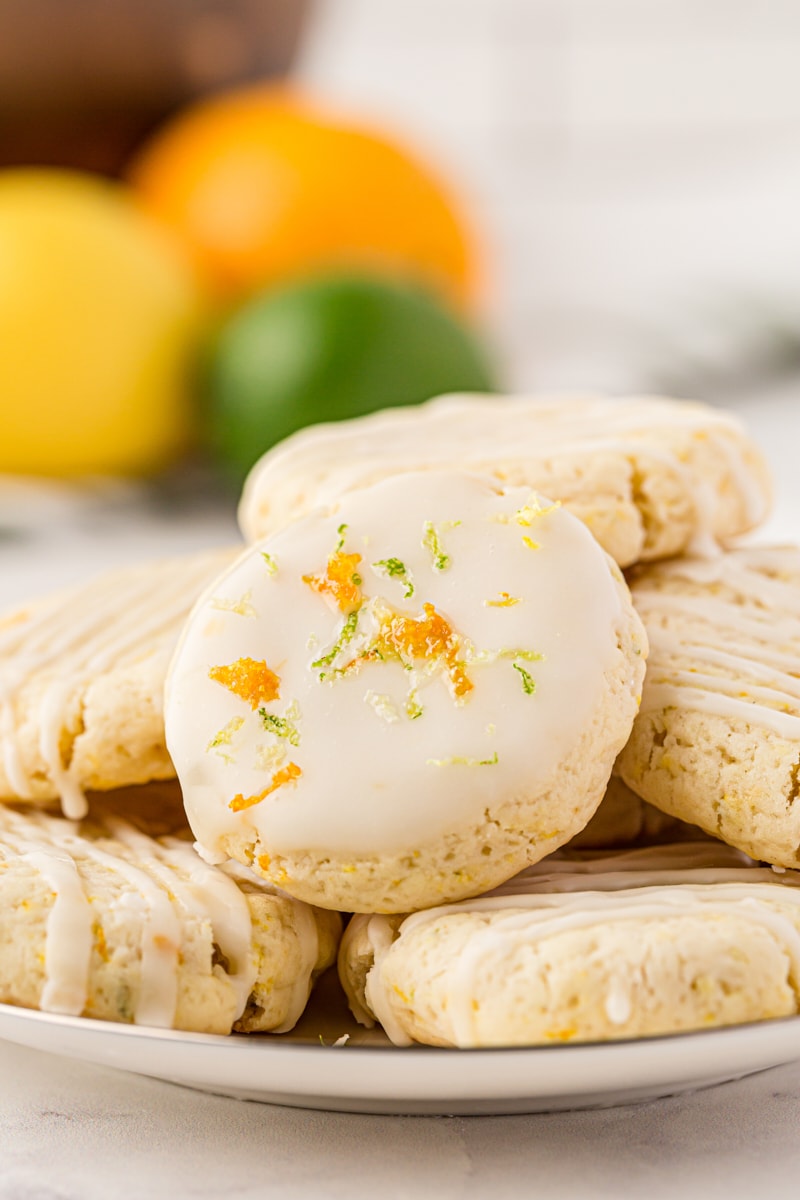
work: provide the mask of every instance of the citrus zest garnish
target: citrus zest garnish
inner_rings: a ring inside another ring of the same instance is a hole
[[[210,602],[211,607],[220,611],[230,612],[245,617],[256,617],[257,613],[251,602],[252,594],[252,590],[249,589],[237,600],[221,597],[212,598]]]
[[[282,766],[287,756],[286,746],[282,743],[272,743],[268,745],[261,745],[256,747],[255,765],[258,770],[272,771]]]
[[[362,601],[360,586],[362,581],[357,569],[362,557],[358,553],[346,554],[338,549],[328,558],[325,575],[304,575],[302,580],[321,596],[330,596],[343,613],[351,613],[361,605]]]
[[[342,628],[339,636],[331,649],[322,656],[311,663],[311,668],[316,669],[331,665],[344,647],[353,639],[357,629],[359,610],[354,610],[348,617]],[[323,679],[327,676],[324,671],[319,678]]]
[[[499,759],[496,750],[491,758],[483,760],[458,756],[441,759],[427,759],[425,764],[440,767],[455,765],[461,765],[472,767],[486,765],[498,765]]]
[[[300,733],[295,723],[300,715],[299,705],[294,701],[287,709],[284,716],[268,713],[264,707],[258,708],[258,714],[266,731],[274,734],[278,737],[286,740],[292,745],[297,747],[300,743]]]
[[[270,576],[275,576],[278,572],[278,566],[274,557],[270,554],[266,552],[261,552],[261,556],[266,566],[267,572]]]
[[[241,793],[236,795],[229,803],[229,808],[234,812],[239,812],[254,806],[284,785],[296,781],[303,773],[297,764],[290,762],[286,767],[276,772],[268,786],[257,794],[245,797]]]
[[[280,679],[266,664],[264,660],[258,661],[249,658],[240,658],[231,664],[212,667],[209,671],[209,678],[223,686],[248,703],[253,710],[263,704],[279,698]]]
[[[528,528],[538,519],[552,512],[561,507],[561,502],[557,501],[547,505],[543,505],[539,497],[534,493],[526,504],[516,511],[514,520],[520,525]]]
[[[541,548],[540,543],[535,542],[533,539],[526,535],[523,535],[522,540],[527,547],[532,550],[537,550]]]
[[[388,695],[376,693],[369,689],[365,694],[364,699],[374,710],[381,719],[388,723],[395,723],[399,718],[399,714],[396,707],[391,699]]]
[[[528,671],[518,663],[514,662],[511,667],[520,674],[524,692],[529,695],[535,694],[536,689],[536,685],[535,681]]]
[[[503,608],[511,607],[521,602],[521,598],[511,596],[508,592],[500,591],[498,600],[488,600],[484,601],[484,606]]]
[[[404,598],[409,598],[414,595],[415,588],[407,567],[402,561],[394,556],[384,560],[380,560],[371,564],[374,570],[391,578],[396,576],[405,584]]]
[[[432,522],[426,521],[423,527],[422,546],[432,554],[434,568],[439,571],[443,571],[449,568],[451,561],[449,555],[445,553],[439,533]]]
[[[413,617],[398,613],[392,613],[382,621],[375,649],[385,657],[399,658],[403,662],[408,659],[439,660],[444,664],[455,696],[461,698],[474,688],[466,673],[464,663],[457,658],[461,640],[451,625],[431,604],[426,602],[421,616]]]
[[[236,716],[229,721],[223,728],[219,730],[209,742],[206,748],[206,752],[217,750],[221,747],[232,745],[233,735],[240,729],[244,723],[244,718],[240,716]],[[222,757],[229,761],[231,757],[221,750]]]

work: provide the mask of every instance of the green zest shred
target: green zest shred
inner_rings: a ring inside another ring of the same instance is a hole
[[[288,718],[268,713],[265,708],[261,707],[258,712],[265,729],[278,737],[285,739],[293,746],[300,746],[300,733],[293,721]]]
[[[498,764],[499,760],[496,750],[491,758],[482,760],[458,756],[442,759],[427,759],[425,764],[440,767],[455,765],[462,765],[471,767],[487,765],[494,765]]]
[[[536,685],[535,681],[526,669],[516,662],[511,665],[520,674],[524,692],[529,695],[535,694],[536,689]]]
[[[358,623],[359,610],[354,610],[347,618],[337,640],[329,651],[324,655],[312,662],[312,668],[317,669],[331,665],[344,647],[350,642],[355,635]],[[324,671],[320,676],[321,681],[327,677]]]
[[[372,564],[373,569],[390,577],[396,577],[402,580],[405,585],[404,598],[410,598],[414,593],[415,589],[406,566],[402,561],[395,557],[391,557],[385,560],[381,560]]]
[[[445,553],[440,536],[433,522],[424,522],[422,544],[431,554],[433,559],[433,564],[436,570],[443,571],[449,568],[451,561],[450,557]]]
[[[272,555],[266,552],[261,552],[262,559],[264,560],[269,576],[275,576],[278,571],[277,563]]]

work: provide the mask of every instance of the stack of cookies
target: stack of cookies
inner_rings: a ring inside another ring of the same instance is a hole
[[[795,1014],[800,1006],[800,794],[800,549],[733,545],[767,515],[770,485],[762,459],[734,417],[672,400],[451,398],[301,432],[266,455],[250,474],[239,514],[248,549],[117,574],[0,619],[0,892],[0,1001],[51,1011],[212,1032],[287,1031],[301,1014],[315,980],[335,959],[353,1014],[362,1024],[380,1023],[393,1042],[454,1046],[525,1045],[631,1037]]]

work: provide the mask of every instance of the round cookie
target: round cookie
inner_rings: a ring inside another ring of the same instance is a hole
[[[60,799],[65,815],[78,819],[87,812],[86,789],[106,790],[175,776],[164,742],[163,690],[166,671],[182,625],[198,595],[233,558],[233,552],[225,549],[108,572],[80,586],[0,615],[0,799],[37,802]]]
[[[395,1045],[421,1043],[457,1047],[516,1046],[630,1038],[724,1025],[796,1014],[800,1006],[800,875],[757,868],[728,847],[702,842],[571,860],[566,856],[538,864],[489,896],[404,917],[358,915],[351,920],[340,947],[339,972],[356,1020],[371,1026],[377,1018]]]
[[[343,497],[336,507],[301,520],[244,554],[194,608],[169,673],[166,703],[167,742],[184,790],[188,819],[205,854],[245,862],[291,894],[323,906],[345,910],[397,912],[480,893],[555,849],[585,825],[602,797],[614,758],[629,734],[644,672],[645,641],[620,572],[577,518],[524,489],[502,490],[491,481],[462,473],[427,472],[394,477]]]
[[[575,396],[546,399],[460,395],[443,397],[413,408],[395,409],[299,432],[269,451],[249,473],[238,515],[245,537],[255,541],[320,505],[328,505],[345,492],[370,485],[394,473],[419,469],[459,468],[485,474],[508,486],[528,486],[561,502],[588,525],[599,542],[621,566],[678,554],[693,546],[708,547],[741,534],[762,522],[769,508],[770,486],[767,465],[735,416],[704,405],[650,397],[615,400]]]
[[[652,648],[639,717],[615,768],[627,785],[648,802],[769,863],[792,868],[800,863],[800,552],[793,547],[751,547],[729,552],[707,561],[684,559],[638,571],[632,585],[635,603],[646,624]]]
[[[111,800],[94,806],[92,817],[80,825],[39,811],[0,805],[0,903],[5,917],[0,925],[0,1002],[45,1011],[160,1027],[215,1033],[289,1030],[301,1015],[316,976],[334,961],[341,927],[339,915],[318,910],[276,893],[243,868],[221,869],[204,863],[192,847],[185,824],[174,834],[151,837],[146,824],[123,821]]]

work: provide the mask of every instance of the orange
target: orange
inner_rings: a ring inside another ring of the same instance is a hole
[[[286,277],[337,264],[411,275],[462,307],[471,304],[477,288],[476,250],[470,233],[446,187],[410,153],[389,138],[340,119],[306,97],[282,87],[262,86],[219,96],[186,110],[154,136],[131,166],[130,179],[148,210],[184,237],[203,274],[225,297],[234,298]]]

